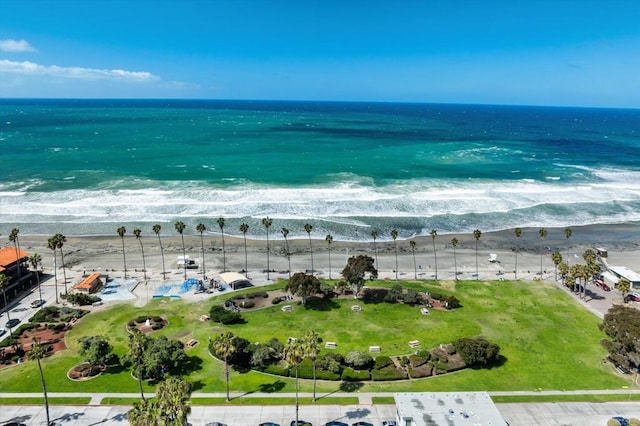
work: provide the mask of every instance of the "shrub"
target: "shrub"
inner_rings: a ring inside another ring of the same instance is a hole
[[[313,378],[313,363],[310,358],[306,358],[298,365],[298,378],[311,379]],[[295,369],[292,367],[290,370],[291,377],[295,375]]]
[[[393,364],[393,363],[390,357],[386,356],[379,356],[375,358],[374,369],[376,370],[380,370],[388,366]]]
[[[430,359],[430,355],[428,352],[425,357],[423,354],[417,355],[413,355],[409,356],[409,362],[412,368],[420,367],[421,366],[427,363]]]
[[[341,375],[340,376],[340,372],[336,373],[330,371],[320,370],[316,367],[316,379],[321,380],[331,380],[335,381],[340,379]]]
[[[406,373],[397,369],[393,364],[384,368],[377,370],[373,370],[371,374],[372,380],[377,381],[398,380],[407,379]]]
[[[266,366],[261,370],[265,372],[265,373],[282,376],[286,376],[285,377],[289,375],[289,369],[286,367],[278,363],[274,364],[271,364]]]
[[[402,295],[402,299],[405,304],[414,305],[418,304],[422,302],[422,298],[421,297],[417,291],[413,289],[408,289],[406,294]]]
[[[342,371],[342,364],[333,357],[326,357],[324,358],[318,358],[316,362],[316,366],[317,370],[321,370],[339,376]]]
[[[129,322],[128,320],[127,326],[131,328],[134,327],[135,327],[136,323],[135,320],[130,320]]]
[[[153,321],[157,323],[159,323],[163,322],[163,321],[162,317],[158,316],[153,316],[152,318],[152,322]]]
[[[432,366],[428,364],[424,364],[424,365],[417,367],[413,368],[409,367],[409,373],[412,378],[416,378],[429,377],[433,375],[433,368]]]
[[[451,295],[452,296],[448,296],[443,300],[447,303],[446,307],[448,309],[454,309],[459,307],[460,306],[460,302],[455,296]]]
[[[139,317],[135,318],[135,322],[139,324],[141,323],[145,323],[148,317],[146,316],[137,316]]]
[[[499,354],[500,348],[497,344],[489,342],[480,336],[479,338],[462,338],[453,342],[454,346],[467,366],[482,365],[489,365],[496,361]]]
[[[353,351],[348,353],[345,357],[345,361],[347,364],[359,369],[369,369],[373,363],[373,358],[368,354],[364,352],[360,351]]]
[[[247,309],[252,308],[255,306],[255,301],[252,299],[247,299],[249,300],[244,300],[240,303],[240,307]]]
[[[230,299],[228,300],[241,300],[246,299],[246,296],[242,294],[236,294]]]
[[[158,330],[163,328],[163,324],[161,323],[155,323],[151,326],[152,330]]]
[[[272,299],[272,304],[278,304],[282,302],[282,298],[278,296]]]
[[[355,381],[370,380],[370,372],[367,370],[355,370],[350,367],[346,367],[342,372],[341,379],[345,381]]]
[[[269,296],[267,292],[265,291],[258,291],[254,292],[247,294],[247,298],[251,299],[256,298],[268,298]]]

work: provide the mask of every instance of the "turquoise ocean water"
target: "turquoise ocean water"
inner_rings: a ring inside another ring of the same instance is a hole
[[[139,228],[150,235],[152,224],[161,223],[164,235],[173,233],[173,222],[181,219],[187,226],[186,234],[196,234],[195,225],[201,222],[217,231],[216,217],[226,218],[225,233],[240,235],[238,228],[243,221],[250,225],[248,236],[261,239],[265,233],[260,221],[265,215],[273,218],[273,233],[286,226],[294,237],[306,237],[304,223],[313,224],[313,237],[322,238],[330,232],[336,240],[369,240],[374,228],[384,240],[395,227],[402,238],[427,234],[434,228],[440,233],[501,230],[517,226],[563,226],[640,221],[640,110],[375,103],[123,100],[0,100],[0,234],[6,235],[13,226],[24,234],[115,235],[116,227]]]

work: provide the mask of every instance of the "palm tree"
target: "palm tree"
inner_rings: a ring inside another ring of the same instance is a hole
[[[10,321],[11,320],[8,303],[7,302],[6,294],[6,290],[8,287],[9,283],[9,279],[4,273],[0,273],[0,290],[2,291],[4,302],[5,310],[7,315],[7,319]],[[9,338],[12,339],[11,334],[12,334],[12,330],[10,326],[9,327]]]
[[[378,235],[378,231],[374,230],[371,233],[371,235],[373,239],[374,252],[376,267],[379,268],[377,253],[376,241],[379,234]]]
[[[186,282],[187,278],[187,274],[186,255],[186,249],[185,247],[183,231],[185,230],[185,224],[181,221],[177,221],[174,225],[175,230],[180,234],[181,238],[183,251],[184,273],[184,279]]]
[[[20,285],[21,281],[21,263],[20,259],[19,240],[18,233],[19,235],[19,229],[13,228],[9,235],[9,239],[14,245],[16,258],[17,272],[17,281]]]
[[[431,238],[432,236],[432,241],[434,254],[435,274],[435,280],[438,280],[437,256],[436,251],[435,243],[435,239],[437,235],[437,230],[433,228],[430,232]]]
[[[316,331],[312,330],[308,330],[303,338],[302,344],[303,344],[305,355],[312,359],[313,369],[313,397],[312,401],[316,402],[316,362],[320,348],[320,337]]]
[[[132,404],[132,408],[126,412],[126,418],[131,426],[154,426],[158,424],[161,415],[158,408],[155,400],[144,400],[140,401],[137,401]]]
[[[476,280],[480,279],[479,278],[478,267],[478,242],[481,237],[482,232],[478,229],[475,229],[473,233],[475,241],[475,250],[476,270]]]
[[[305,350],[301,342],[296,339],[289,339],[283,351],[283,357],[290,366],[294,366],[295,370],[295,381],[296,403],[296,425],[298,424],[299,416],[298,382],[298,369],[299,365],[305,357]]]
[[[30,256],[28,261],[30,265],[33,269],[35,271],[37,283],[39,291],[39,299],[42,300],[42,294],[40,278],[38,268],[42,260],[40,255],[37,253],[35,253]]]
[[[230,332],[226,332],[221,334],[218,338],[214,340],[213,344],[213,350],[217,355],[222,357],[225,363],[226,392],[226,398],[227,402],[230,401],[229,390],[229,367],[228,360],[231,355],[236,351],[236,336]]]
[[[325,238],[326,243],[327,241],[328,247],[328,251],[329,269],[329,278],[331,281],[331,245],[333,241],[333,239],[332,235],[328,234],[327,235]]]
[[[630,282],[627,278],[621,277],[615,287],[622,293],[623,299],[625,303],[627,302],[626,295],[630,290],[631,286],[630,287]]]
[[[191,391],[191,384],[178,377],[172,376],[163,381],[157,386],[156,393],[156,406],[161,417],[161,423],[168,425],[187,425],[188,414],[192,411],[188,403]]]
[[[126,232],[126,228],[123,226],[117,228],[117,233],[120,237],[122,242],[123,255],[124,273],[124,278],[127,279],[126,257],[125,255],[124,236]]]
[[[35,337],[33,337],[33,342],[30,350],[27,355],[29,359],[35,359],[37,362],[40,374],[42,388],[44,396],[46,419],[46,425],[48,426],[51,424],[50,420],[49,409],[48,396],[47,392],[45,379],[42,368],[41,361],[46,355],[46,347],[41,344],[39,340]]]
[[[270,250],[269,241],[269,229],[273,223],[272,219],[267,216],[267,217],[263,218],[262,220],[262,224],[265,228],[266,229],[267,251],[267,280],[270,280],[270,275],[269,254]]]
[[[310,248],[311,266],[311,274],[313,277],[314,273],[313,254],[311,234],[313,228],[312,225],[308,224],[304,224],[304,228],[308,235]]]
[[[226,254],[225,245],[224,234],[225,218],[221,217],[217,219],[217,223],[221,231],[222,242],[223,254],[223,272],[226,271]]]
[[[572,231],[570,227],[569,229],[568,227],[564,229],[565,236],[567,240],[567,249],[566,258],[567,266],[569,263],[569,239],[570,239],[572,235]]]
[[[141,236],[141,232],[143,232],[138,228],[133,229],[133,233],[139,243],[141,250],[143,265],[143,272],[145,282],[147,280],[146,271],[146,264],[144,250]]]
[[[394,242],[395,254],[395,270],[396,280],[398,280],[398,262],[397,243],[398,231],[394,228],[391,232],[391,236]]]
[[[286,253],[288,261],[288,269],[289,279],[291,279],[291,266],[290,251],[287,237],[290,231],[286,228],[284,226],[281,230],[281,232],[283,236],[285,241]]]
[[[200,234],[201,243],[202,261],[202,268],[203,280],[206,280],[206,276],[205,255],[203,238],[203,234],[206,230],[207,229],[205,225],[201,223],[199,223],[196,227],[197,232],[201,233]],[[223,271],[224,273],[224,268]]]
[[[248,277],[248,272],[247,251],[247,246],[246,235],[249,228],[249,225],[245,223],[242,223],[239,228],[243,235],[244,241],[245,261],[245,269],[244,267],[245,273],[245,277]]]
[[[68,294],[67,288],[66,269],[65,270],[64,254],[62,248],[63,247],[65,242],[66,242],[66,237],[63,235],[58,233],[54,235],[54,239],[56,244],[56,247],[60,250],[63,275],[64,284],[65,290],[65,295]]]
[[[560,252],[558,251],[554,251],[551,256],[553,262],[555,267],[555,279],[557,282],[558,269],[558,265],[563,262],[562,261],[562,256]]]
[[[409,243],[412,251],[414,267],[414,279],[417,280],[417,270],[415,252],[416,242],[413,240],[412,239]]]
[[[544,248],[544,244],[542,243],[542,245],[540,255],[540,277],[542,280],[543,272],[543,268],[542,264]],[[540,228],[539,233],[541,240],[543,242],[546,238],[548,234],[547,230],[543,227],[544,228]]]
[[[517,279],[517,259],[519,248],[518,242],[516,242],[515,253],[515,265],[514,274],[516,281]],[[522,229],[518,227],[517,226],[514,230],[514,231],[517,241],[519,241],[522,235]]]
[[[55,238],[55,236],[53,236],[48,239],[47,244],[48,248],[52,250],[53,251],[54,261],[54,281],[55,291],[56,303],[57,305],[59,301],[58,296],[57,283],[58,285],[57,274],[57,259],[56,252],[57,246]]]
[[[451,243],[453,248],[454,254],[454,268],[455,280],[459,279],[458,278],[457,267],[456,248],[458,244],[458,239],[454,237],[453,239],[452,237]]]
[[[153,232],[157,235],[160,248],[162,261],[163,275],[163,279],[166,279],[165,263],[164,254],[163,248],[160,235],[161,228],[161,224],[154,224],[152,228]]]
[[[146,336],[142,333],[136,329],[135,329],[133,333],[129,335],[128,345],[130,354],[136,359],[137,369],[137,378],[141,395],[142,400],[145,401],[142,384],[142,359],[148,347],[148,340]]]

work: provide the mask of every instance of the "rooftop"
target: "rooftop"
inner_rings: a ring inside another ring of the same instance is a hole
[[[634,271],[624,266],[609,266],[610,270],[620,276],[623,277],[632,282],[640,282],[640,275]]]
[[[461,425],[477,426],[482,425],[505,426],[506,422],[498,410],[487,392],[459,392],[455,393],[439,392],[421,392],[419,393],[395,393],[394,397],[399,418],[401,425],[421,426],[425,425],[446,425],[450,426]],[[411,418],[411,422],[406,421]]]
[[[4,247],[0,249],[0,267],[5,267],[10,265],[16,262],[18,258],[16,255],[16,247]],[[23,250],[19,249],[18,248],[17,253],[20,259],[29,258],[29,253]]]
[[[96,280],[100,278],[101,273],[95,272],[97,273],[93,273],[87,277],[82,281],[73,287],[73,288],[78,289],[88,289],[90,290],[93,284]]]

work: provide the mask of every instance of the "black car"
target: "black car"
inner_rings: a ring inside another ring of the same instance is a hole
[[[348,424],[343,422],[337,421],[332,421],[325,423],[325,425],[323,426],[348,426]]]
[[[5,326],[7,328],[13,328],[20,323],[21,320],[16,318],[15,318],[8,320]]]
[[[290,426],[313,426],[311,423],[303,420],[298,420],[297,423],[294,419],[292,422],[291,420]]]
[[[279,424],[272,422],[264,422],[262,423],[261,423],[257,426],[280,426]]]
[[[352,426],[373,426],[373,424],[366,422],[361,421],[359,422],[353,423]]]

